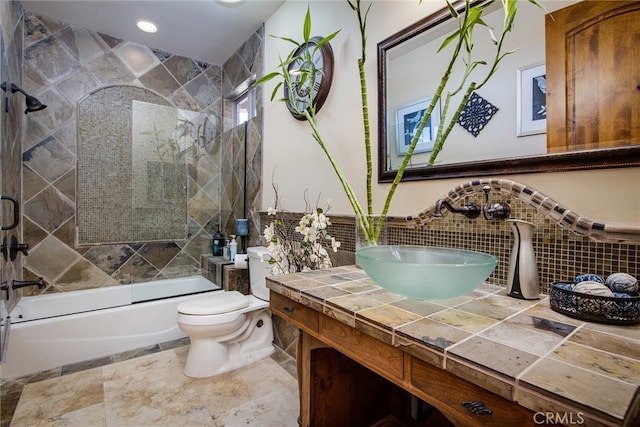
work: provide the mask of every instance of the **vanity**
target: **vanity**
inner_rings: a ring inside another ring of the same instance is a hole
[[[513,426],[540,425],[637,426],[640,422],[640,326],[615,326],[584,322],[551,311],[547,297],[529,301],[507,297],[504,288],[486,283],[467,295],[447,300],[413,300],[391,293],[379,287],[360,269],[353,265],[267,278],[272,313],[299,327],[298,350],[298,376],[300,387],[300,425],[305,426],[374,426],[379,425],[434,426]]]

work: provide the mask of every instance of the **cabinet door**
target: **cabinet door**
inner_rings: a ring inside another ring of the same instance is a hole
[[[640,1],[595,1],[587,0],[554,12],[546,16],[547,127],[547,139],[548,153],[613,147],[640,144]]]

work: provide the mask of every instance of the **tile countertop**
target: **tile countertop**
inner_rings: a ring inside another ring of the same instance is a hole
[[[375,284],[362,270],[353,265],[322,270],[270,277],[267,282],[271,290],[344,323],[433,365],[439,367],[536,412],[570,414],[574,422],[586,419],[588,424],[616,425],[624,422],[639,426],[640,398],[640,325],[616,326],[585,322],[565,316],[550,309],[548,297],[543,296],[538,300],[522,300],[508,297],[503,287],[484,284],[468,295],[446,300],[414,300],[389,292]]]

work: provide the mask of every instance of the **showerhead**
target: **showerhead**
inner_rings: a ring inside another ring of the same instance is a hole
[[[18,92],[22,93],[25,97],[25,103],[26,105],[25,114],[32,112],[39,111],[47,108],[47,105],[43,104],[36,98],[27,94],[24,90],[12,83],[11,86],[11,94]],[[0,86],[1,89],[6,92],[7,88],[6,82],[3,82]]]

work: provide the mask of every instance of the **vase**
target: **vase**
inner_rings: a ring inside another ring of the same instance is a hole
[[[360,225],[360,218],[356,215],[355,228],[355,251],[357,252],[358,249],[370,246],[384,245],[388,244],[388,223],[387,218],[384,219],[382,225],[380,232],[374,239],[367,237]],[[370,219],[372,218],[374,226],[377,227],[380,221],[380,216],[374,216],[370,217],[366,216],[366,218]],[[358,262],[356,257],[356,266],[360,267]]]
[[[507,294],[512,297],[523,299],[539,299],[539,281],[537,264],[533,246],[533,238],[534,225],[526,221],[518,220],[506,220],[511,226],[514,238],[507,279]]]

